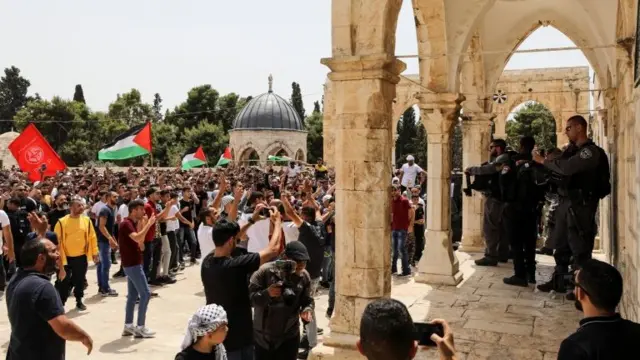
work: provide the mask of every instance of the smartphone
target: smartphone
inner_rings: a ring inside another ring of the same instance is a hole
[[[415,339],[420,346],[436,346],[436,343],[431,340],[431,335],[436,334],[443,338],[444,334],[444,330],[441,324],[437,324],[421,323],[416,322],[414,324],[416,331],[415,335]]]

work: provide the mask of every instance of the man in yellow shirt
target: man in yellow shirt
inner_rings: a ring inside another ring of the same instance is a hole
[[[71,287],[73,287],[76,300],[76,306],[78,310],[86,310],[86,306],[83,304],[82,299],[84,295],[84,287],[88,265],[90,258],[96,265],[99,261],[96,233],[90,218],[83,214],[84,208],[81,197],[73,197],[70,202],[70,214],[60,219],[56,224],[54,230],[59,240],[59,249],[61,258],[67,275],[59,289],[61,299],[64,305],[69,295]]]

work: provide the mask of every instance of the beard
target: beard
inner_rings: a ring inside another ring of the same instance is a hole
[[[57,271],[58,270],[58,266],[57,262],[54,258],[47,256],[43,271],[46,275],[51,275]]]

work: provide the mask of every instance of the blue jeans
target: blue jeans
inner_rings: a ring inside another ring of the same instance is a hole
[[[99,257],[100,261],[96,267],[97,278],[99,290],[106,292],[110,290],[109,281],[109,272],[111,264],[111,249],[109,243],[107,242],[98,241]]]
[[[141,264],[129,267],[123,267],[124,272],[127,277],[127,287],[128,291],[125,312],[125,324],[133,324],[133,314],[138,296],[140,300],[138,307],[138,313],[137,326],[145,326],[146,314],[148,305],[150,298],[150,290],[148,286],[146,277]]]
[[[408,252],[406,244],[407,238],[407,230],[392,230],[393,250],[392,269],[392,273],[397,273],[397,263],[398,257],[400,254],[402,262],[402,274],[409,274],[410,272],[408,256]]]
[[[194,230],[189,227],[180,227],[177,233],[180,246],[184,246],[184,241],[186,241],[189,247],[190,253],[191,262],[195,262],[197,253],[196,238]],[[183,262],[182,257],[179,257],[179,261],[182,263]]]
[[[252,346],[248,346],[238,350],[232,351],[228,351],[227,354],[227,359],[230,360],[253,360],[254,358],[254,347]]]

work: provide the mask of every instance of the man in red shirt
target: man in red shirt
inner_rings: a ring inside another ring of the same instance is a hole
[[[125,324],[122,336],[134,336],[138,338],[149,338],[154,337],[155,333],[145,326],[146,313],[151,294],[143,268],[143,251],[149,243],[144,241],[146,236],[156,224],[156,218],[153,214],[148,219],[145,214],[145,205],[142,200],[135,200],[130,202],[128,206],[129,216],[121,221],[119,225],[118,237],[121,255],[121,262],[127,278],[127,298],[125,310]],[[133,326],[133,313],[138,297],[139,301],[137,326]]]
[[[148,200],[144,207],[144,211],[147,217],[155,216],[157,220],[154,226],[150,231],[146,233],[145,240],[145,246],[143,260],[143,269],[150,285],[163,285],[156,279],[162,253],[162,244],[160,228],[160,223],[165,217],[172,205],[175,204],[175,200],[170,201],[164,209],[159,205],[160,197],[160,192],[158,188],[152,187],[147,190],[146,195]]]
[[[401,188],[394,184],[392,191],[392,220],[391,224],[393,247],[392,273],[397,273],[397,266],[398,256],[401,255],[402,267],[402,273],[398,276],[407,276],[411,274],[411,270],[409,266],[409,262],[407,244],[407,235],[410,222],[414,211],[408,199],[401,195]]]

